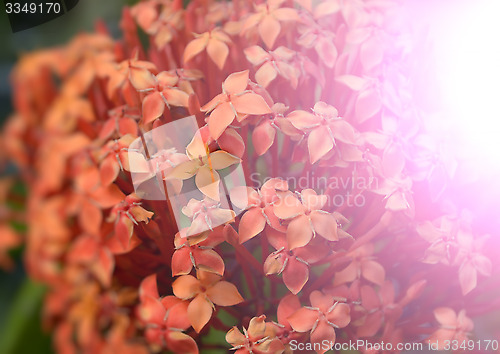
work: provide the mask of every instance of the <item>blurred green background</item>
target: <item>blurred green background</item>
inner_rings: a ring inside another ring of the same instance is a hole
[[[66,14],[52,21],[31,29],[15,33],[11,31],[10,25],[2,0],[0,9],[0,127],[12,112],[9,76],[14,64],[23,53],[46,47],[61,45],[67,42],[78,33],[92,31],[97,20],[102,19],[108,26],[114,37],[119,38],[119,21],[123,4],[132,4],[135,0],[80,0],[77,6]],[[11,272],[0,271],[0,354],[38,354],[53,353],[49,336],[42,331],[40,324],[40,315],[42,298],[45,291],[44,287],[28,280],[22,265],[22,249],[15,250],[16,268]],[[8,173],[16,173],[11,165]]]

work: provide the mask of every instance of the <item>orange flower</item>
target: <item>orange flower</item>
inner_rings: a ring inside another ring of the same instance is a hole
[[[211,232],[205,232],[196,237],[184,237],[182,231],[176,234],[174,242],[176,249],[172,257],[172,276],[185,275],[189,274],[193,268],[215,273],[221,276],[224,274],[225,265],[221,257],[213,248],[224,241],[220,228]]]
[[[298,110],[290,113],[287,117],[294,127],[308,133],[308,140],[307,140],[310,159],[310,163],[314,163],[325,156],[329,151],[333,149],[336,144],[336,139],[348,144],[354,144],[356,140],[355,136],[355,132],[352,126],[347,122],[338,116],[338,111],[333,107],[323,102],[317,102],[313,110],[314,114]]]
[[[165,2],[153,0],[148,3],[148,1],[142,2],[134,6],[131,11],[132,15],[136,17],[138,23],[143,28],[145,32],[153,36],[155,45],[159,48],[164,48],[177,34],[178,30],[182,29],[183,25],[183,12],[181,9],[177,9]],[[155,3],[163,5],[161,11],[156,11],[155,6],[151,6],[151,3]]]
[[[279,200],[278,193],[283,192],[288,190],[288,185],[286,181],[277,178],[273,178],[265,182],[260,190],[255,190],[249,187],[240,186],[233,188],[230,192],[230,198],[233,204],[238,208],[247,210],[241,218],[239,226],[239,242],[243,243],[251,239],[264,230],[266,223],[274,228],[283,229],[275,215],[273,209],[273,204]]]
[[[287,288],[294,294],[300,292],[309,279],[309,269],[311,265],[325,257],[329,253],[329,249],[321,242],[312,242],[304,247],[296,248],[293,250],[288,249],[286,238],[286,234],[270,229],[266,233],[268,241],[276,250],[268,256],[264,264],[264,271],[266,275],[275,274],[283,274],[283,281]]]
[[[215,227],[232,222],[233,222],[236,215],[234,211],[229,209],[222,209],[219,203],[205,196],[204,200],[200,201],[195,199],[191,199],[186,206],[182,207],[182,213],[192,220],[189,228],[183,230],[184,237],[189,236],[196,235],[204,231],[210,230],[213,231]]]
[[[212,30],[195,36],[196,38],[189,43],[187,45],[184,52],[184,62],[187,62],[205,49],[206,49],[208,55],[221,71],[223,68],[226,60],[229,53],[229,49],[227,45],[231,40],[227,34],[221,29],[216,27]]]
[[[115,264],[114,257],[110,251],[98,237],[91,235],[80,235],[74,242],[68,252],[68,264],[81,264],[87,266],[92,273],[101,283],[104,287],[110,287],[111,283],[111,279]]]
[[[299,17],[297,11],[292,8],[282,8],[280,7],[286,0],[269,0],[264,4],[260,4],[255,6],[256,13],[251,14],[244,22],[241,32],[245,33],[256,26],[258,26],[258,31],[261,38],[269,49],[273,49],[272,48],[281,31],[281,26],[280,22],[289,21],[298,21]]]
[[[310,337],[311,343],[334,343],[336,338],[335,328],[345,328],[349,324],[351,319],[350,314],[350,308],[347,304],[336,301],[333,296],[324,294],[319,291],[313,291],[310,295],[311,307],[304,307],[298,310],[287,319],[294,330],[298,332],[306,332],[310,331]],[[322,344],[321,349],[316,352],[323,353],[327,351]]]
[[[266,88],[279,75],[288,80],[293,88],[297,88],[298,80],[300,74],[299,70],[290,63],[295,56],[296,52],[280,45],[276,50],[267,52],[259,46],[253,46],[245,49],[244,52],[247,59],[255,66],[261,65],[255,75],[256,82]]]
[[[339,238],[337,230],[338,227],[336,218],[331,214],[321,209],[323,208],[327,201],[327,196],[323,195],[318,195],[311,189],[305,189],[300,194],[300,199],[291,192],[284,195],[274,206],[274,212],[277,217],[281,219],[290,220],[287,229],[287,237],[288,247],[291,251],[296,248],[305,246],[318,234],[327,240],[336,242]]]
[[[364,78],[353,75],[344,75],[336,77],[336,81],[343,84],[355,92],[356,101],[354,109],[354,114],[358,122],[362,123],[378,114],[381,110],[383,106],[382,101],[380,83],[377,78]]]
[[[219,192],[220,177],[217,171],[238,163],[242,160],[222,150],[207,154],[206,150],[202,151],[196,148],[186,150],[190,159],[189,161],[182,162],[178,165],[169,173],[165,177],[166,180],[177,179],[185,180],[195,176],[195,182],[198,189],[206,196],[216,201],[220,201],[220,190]]]
[[[262,316],[252,318],[247,329],[243,328],[243,334],[235,327],[228,331],[226,335],[226,341],[234,347],[230,350],[236,350],[235,354],[271,354],[282,353],[284,349],[284,346],[280,340],[276,338],[276,334],[272,325],[265,322],[266,316],[262,315]]]
[[[137,120],[140,116],[140,113],[138,109],[125,105],[118,107],[111,110],[108,113],[109,118],[104,124],[99,134],[99,139],[106,140],[110,138],[120,138],[126,135],[137,136],[138,132]]]
[[[360,293],[362,306],[366,312],[362,325],[357,330],[357,335],[361,337],[371,337],[376,335],[384,323],[394,323],[402,314],[402,307],[398,304],[395,303],[395,291],[393,283],[387,279],[380,288],[378,292],[371,286],[366,285],[361,287]]]
[[[243,299],[235,286],[227,281],[222,281],[220,276],[214,273],[198,270],[196,278],[190,275],[184,275],[176,279],[172,285],[173,291],[176,297],[185,300],[192,299],[188,307],[188,317],[193,328],[198,332],[207,324],[210,319],[215,308],[214,304],[220,306],[232,306],[243,301]]]
[[[134,193],[132,193],[123,199],[121,202],[114,206],[107,220],[109,222],[115,222],[115,234],[125,249],[127,249],[134,232],[134,223],[136,226],[140,222],[144,222],[147,224],[154,214],[153,212],[150,212],[141,207],[141,199]]]
[[[104,146],[102,148],[97,155],[100,162],[99,169],[100,181],[103,186],[109,186],[115,181],[121,171],[125,170],[129,170],[128,155],[128,146],[136,139],[131,135],[125,135],[119,139],[110,141]]]
[[[144,80],[148,78],[150,72],[157,73],[157,69],[155,65],[147,61],[138,60],[138,54],[136,51],[135,57],[132,59],[125,60],[118,64],[108,64],[106,67],[107,76],[110,78],[107,84],[107,93],[108,97],[112,98],[117,90],[121,87],[128,81],[135,87],[142,87],[144,84]]]
[[[188,302],[180,300],[173,296],[168,296],[160,298],[158,291],[156,273],[144,279],[141,284],[139,290],[140,304],[137,309],[138,316],[142,322],[146,323],[145,337],[151,345],[153,350],[158,351],[165,346],[170,350],[176,353],[198,354],[198,348],[196,343],[193,338],[182,332],[190,326],[188,315]]]
[[[434,310],[434,315],[440,326],[440,328],[433,333],[427,340],[428,343],[438,344],[437,350],[443,350],[447,342],[456,342],[459,349],[462,344],[468,340],[468,335],[474,329],[474,324],[471,319],[466,316],[465,310],[461,310],[458,314],[452,309],[447,307],[441,307]]]
[[[335,274],[334,285],[338,285],[351,282],[362,277],[364,279],[381,286],[384,282],[385,278],[385,269],[381,264],[375,261],[373,256],[374,248],[373,244],[367,244],[354,249],[346,254],[347,256],[352,258],[351,263],[345,268]]]
[[[189,95],[185,92],[174,86],[178,83],[179,79],[177,75],[164,71],[155,76],[148,71],[148,72],[143,73],[142,81],[133,83],[135,88],[140,92],[146,93],[146,95],[143,99],[142,104],[142,110],[143,116],[142,118],[143,124],[148,124],[161,116],[164,112],[166,107],[170,108],[170,105],[187,107],[188,103]]]
[[[200,109],[210,114],[208,121],[208,125],[210,133],[213,139],[218,139],[227,127],[232,123],[235,118],[240,122],[250,114],[258,115],[272,113],[272,112],[265,100],[259,95],[251,91],[246,90],[249,80],[249,70],[234,73],[228,76],[222,85],[222,93],[218,95]]]
[[[288,107],[281,103],[277,103],[272,106],[273,115],[269,116],[270,115],[263,116],[252,132],[252,140],[257,154],[260,156],[267,152],[273,144],[275,140],[277,130],[279,130],[285,134],[294,137],[304,135],[301,131],[295,128],[288,120],[284,118],[284,114],[288,109]]]
[[[333,68],[337,60],[338,55],[338,51],[335,45],[335,33],[328,30],[319,25],[316,21],[309,16],[308,16],[301,19],[302,24],[299,28],[300,36],[297,41],[298,44],[306,48],[314,48],[321,60],[321,62],[329,68]]]

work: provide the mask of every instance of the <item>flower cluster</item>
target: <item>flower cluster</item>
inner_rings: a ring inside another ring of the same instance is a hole
[[[211,349],[240,353],[291,353],[290,340],[312,343],[364,340],[391,343],[467,338],[474,326],[470,318],[500,306],[486,295],[474,302],[466,300],[469,293],[488,295],[499,283],[494,280],[495,260],[483,245],[490,241],[474,229],[472,220],[459,211],[444,214],[435,202],[443,199],[457,167],[422,123],[424,113],[412,96],[415,54],[398,0],[249,0],[215,1],[145,0],[123,11],[121,26],[124,39],[114,40],[101,23],[93,34],[79,34],[66,46],[23,55],[12,74],[15,112],[4,129],[5,149],[18,166],[29,191],[27,206],[26,265],[31,277],[50,286],[44,304],[44,322],[54,330],[54,343],[59,353],[141,353],[164,350],[185,354]],[[286,180],[308,176],[312,170],[317,176],[352,181],[332,190],[292,189]],[[186,132],[170,131],[167,137],[157,132],[190,115],[199,125],[183,149],[174,149],[168,140]],[[226,183],[223,176],[236,165],[243,169],[246,185]],[[157,183],[168,196],[148,199],[141,186]],[[168,200],[173,196],[182,195],[187,188],[198,193],[178,208]],[[5,263],[2,249],[16,242],[14,236],[6,240],[2,231],[0,262]],[[138,140],[150,149],[143,155],[134,145]],[[344,204],[332,206],[332,198],[344,194]],[[364,203],[354,205],[350,202],[361,195]]]

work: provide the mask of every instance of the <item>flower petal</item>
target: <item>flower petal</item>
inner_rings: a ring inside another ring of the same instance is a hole
[[[355,105],[355,114],[357,119],[359,123],[362,123],[368,119],[373,117],[379,112],[382,107],[381,99],[375,89],[369,89],[361,92],[359,95]]]
[[[291,250],[295,248],[302,247],[306,246],[311,240],[313,236],[313,232],[311,228],[309,216],[301,215],[300,216],[291,221],[287,229],[287,236],[288,248]]]
[[[252,141],[254,145],[257,155],[260,156],[267,152],[274,142],[276,134],[276,130],[271,124],[270,120],[266,119],[253,130],[252,135]]]
[[[298,332],[306,332],[312,329],[319,315],[318,311],[306,308],[301,308],[295,312],[287,319],[289,323],[294,330]]]
[[[248,328],[248,334],[253,338],[260,338],[265,336],[266,329],[266,325],[265,321],[266,317],[265,315],[262,315],[258,317],[253,317],[250,321]]]
[[[156,278],[156,274],[152,274],[144,279],[141,283],[139,290],[139,296],[141,300],[149,296],[149,297],[156,298],[154,299],[159,298],[159,294],[157,288]]]
[[[231,94],[235,94],[240,93],[245,90],[248,85],[249,79],[249,69],[244,71],[238,72],[232,74],[227,77],[223,84],[223,88],[226,93]]]
[[[207,52],[209,56],[221,71],[223,68],[226,60],[229,53],[229,49],[226,43],[213,38],[211,38],[208,42],[207,48]]]
[[[351,319],[350,314],[350,307],[348,304],[344,303],[338,303],[331,312],[327,314],[327,319],[332,323],[341,328],[345,327],[349,324]]]
[[[263,63],[269,55],[264,49],[259,46],[255,45],[244,49],[244,53],[248,61],[252,63],[254,65],[259,65]]]
[[[281,30],[281,25],[274,17],[270,15],[266,15],[260,22],[258,27],[259,33],[267,48],[272,49],[273,46]]]
[[[207,166],[202,166],[198,171],[195,178],[195,183],[197,187],[203,194],[216,201],[220,200],[219,188],[220,180],[218,173],[215,170],[211,169]]]
[[[210,161],[211,164],[213,169],[218,170],[226,168],[234,164],[240,163],[241,159],[226,152],[221,150],[213,152],[209,155]]]
[[[190,251],[189,247],[182,247],[174,252],[171,260],[172,276],[185,275],[189,274],[191,272],[193,265],[190,258]]]
[[[297,296],[289,294],[280,300],[277,311],[277,315],[278,321],[281,325],[289,326],[288,318],[296,311],[301,308],[300,302]]]
[[[264,230],[266,224],[266,220],[262,213],[262,209],[257,207],[248,210],[241,218],[238,231],[240,243],[243,243],[251,239]]]
[[[274,206],[274,212],[277,217],[281,219],[289,219],[297,216],[305,212],[305,208],[300,201],[293,193],[289,192],[284,195]]]
[[[165,108],[165,104],[160,93],[161,92],[154,92],[147,95],[144,99],[142,103],[142,117],[144,124],[148,124],[161,116],[164,112]]]
[[[195,331],[199,333],[208,322],[212,316],[213,310],[212,306],[207,299],[204,294],[199,294],[191,301],[188,307],[188,317]]]
[[[208,289],[207,288],[206,294],[214,304],[221,306],[232,306],[244,301],[244,300],[238,291],[235,285],[226,281],[219,281],[214,285]]]
[[[198,54],[204,50],[207,45],[208,41],[208,35],[204,34],[197,38],[196,38],[187,44],[185,48],[184,53],[183,59],[184,63],[188,62],[190,60]]]
[[[256,82],[265,88],[267,88],[272,81],[276,78],[278,73],[276,69],[271,62],[266,62],[258,69],[255,75]]]
[[[337,232],[337,222],[333,215],[320,212],[311,212],[310,216],[314,229],[317,234],[330,241],[337,241],[339,238]]]
[[[323,320],[318,323],[316,328],[312,331],[310,336],[310,340],[313,345],[319,343],[321,347],[315,352],[323,354],[330,348],[322,344],[326,343],[334,343],[336,339],[335,329],[325,321]]]
[[[130,67],[130,81],[133,86],[136,90],[143,90],[155,87],[156,83],[154,75],[147,69],[134,67]]]
[[[189,95],[185,92],[181,90],[174,88],[167,88],[169,89],[165,89],[162,93],[166,100],[170,105],[182,107],[188,107]]]
[[[361,263],[361,273],[363,277],[367,280],[372,282],[378,285],[383,285],[385,278],[385,271],[384,267],[375,261],[366,260]]]
[[[474,289],[477,285],[477,272],[473,265],[471,261],[465,261],[459,269],[459,280],[463,295],[467,294]]]
[[[206,271],[215,273],[221,276],[224,274],[224,270],[225,266],[223,261],[220,255],[215,251],[211,249],[198,249],[193,252],[193,256],[197,267]]]
[[[255,115],[264,114],[268,114],[272,113],[272,111],[266,102],[263,97],[255,93],[246,93],[240,96],[232,97],[231,101],[233,105],[238,113],[249,114],[257,114]]]
[[[286,286],[292,294],[296,295],[303,287],[307,283],[309,276],[309,267],[304,263],[299,261],[294,257],[289,257],[288,262],[285,269],[283,273],[283,280]]]
[[[227,333],[225,337],[226,341],[233,346],[243,345],[245,342],[246,338],[239,330],[235,325],[234,327],[230,329]]]
[[[194,339],[188,335],[184,333],[177,331],[168,331],[166,335],[166,341],[168,349],[175,353],[195,354],[199,353],[197,345]]]
[[[454,310],[450,308],[444,307],[439,307],[441,308],[436,308],[434,311],[434,315],[436,319],[440,324],[441,326],[446,327],[455,327],[457,323],[457,316]]]
[[[323,208],[327,201],[327,196],[325,195],[318,195],[314,190],[310,189],[304,189],[301,193],[301,199],[304,206],[309,210],[318,210]]]
[[[235,117],[235,113],[228,102],[223,102],[216,107],[209,116],[208,123],[210,134],[213,139],[217,140],[228,126],[232,123]]]
[[[320,126],[310,132],[307,142],[308,142],[308,148],[310,160],[311,164],[313,164],[326,155],[330,151],[334,148],[334,142],[327,129],[323,126]]]
[[[175,280],[172,285],[172,289],[174,294],[177,298],[184,299],[182,300],[193,298],[197,294],[201,292],[201,287],[200,283],[198,279],[191,275],[183,275]]]

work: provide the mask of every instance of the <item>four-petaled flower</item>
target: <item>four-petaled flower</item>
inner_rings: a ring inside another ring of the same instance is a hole
[[[240,122],[249,115],[259,115],[273,113],[263,97],[249,90],[246,90],[249,82],[249,70],[242,71],[234,73],[228,76],[222,85],[222,93],[215,97],[200,109],[204,112],[210,113],[208,120],[208,125],[210,133],[213,139],[218,139],[227,127],[232,123],[235,118]]]
[[[255,75],[256,82],[266,88],[279,75],[288,80],[293,88],[297,88],[300,72],[291,62],[297,53],[283,46],[278,47],[276,50],[267,52],[262,48],[258,46],[253,46],[245,49],[244,52],[247,58],[254,66],[260,66]]]
[[[270,228],[266,233],[268,241],[276,250],[269,255],[265,261],[264,266],[264,271],[266,275],[275,274],[283,274],[283,280],[285,285],[293,294],[297,294],[303,287],[309,279],[309,271],[310,265],[322,259],[329,253],[329,249],[323,243],[319,238],[316,239],[310,243],[305,247],[296,248],[293,250],[288,249],[286,238],[285,234]]]
[[[337,241],[339,238],[337,230],[338,226],[336,218],[331,214],[321,209],[325,206],[327,199],[327,195],[318,195],[311,189],[304,189],[298,196],[291,192],[284,194],[279,201],[274,204],[274,213],[279,219],[290,220],[286,231],[287,235],[288,248],[291,250],[295,248],[306,246],[314,236],[319,235],[329,241]]]
[[[336,339],[335,328],[345,328],[349,324],[351,319],[350,314],[350,305],[337,301],[333,296],[324,294],[319,291],[313,291],[310,295],[310,299],[311,307],[304,307],[298,310],[287,319],[294,330],[298,332],[310,332],[310,337],[311,343],[334,343]],[[328,349],[321,345],[317,353],[324,353]]]
[[[219,28],[214,28],[213,30],[197,35],[195,39],[190,42],[186,47],[184,53],[184,62],[187,62],[205,49],[207,50],[207,53],[210,58],[217,66],[221,71],[223,68],[229,52],[228,43],[231,43],[231,38]]]
[[[198,354],[198,348],[196,343],[192,337],[182,332],[191,326],[188,317],[188,310],[189,302],[178,299],[174,296],[168,296],[160,298],[158,291],[156,273],[144,279],[141,284],[139,290],[140,303],[137,309],[137,313],[140,320],[146,325],[145,336],[156,352],[166,346],[170,350],[177,353]]]
[[[468,340],[468,336],[475,326],[471,319],[466,316],[465,310],[461,310],[458,314],[452,309],[447,307],[441,307],[434,310],[434,316],[441,327],[431,335],[427,341],[429,343],[437,344],[437,350],[444,350],[446,343],[452,342],[457,343],[458,349]]]
[[[352,126],[347,122],[338,116],[338,112],[335,108],[321,101],[316,103],[313,109],[314,114],[304,111],[298,110],[290,113],[287,117],[294,127],[308,133],[308,140],[307,140],[310,159],[310,163],[314,163],[323,157],[334,148],[337,139],[344,143],[351,144],[355,144],[356,140],[355,132]]]
[[[220,201],[220,177],[218,171],[238,163],[241,161],[239,158],[221,150],[210,153],[208,150],[188,149],[187,152],[190,159],[179,164],[165,176],[166,180],[178,179],[185,180],[195,176],[195,183],[198,189],[206,196],[216,201]]]
[[[226,281],[222,281],[220,276],[214,273],[198,270],[197,275],[198,279],[191,275],[183,275],[176,279],[172,285],[173,292],[176,297],[183,300],[191,300],[187,310],[189,320],[194,329],[198,332],[207,324],[211,317],[216,305],[221,306],[233,306],[243,301],[242,297],[234,285]]]
[[[252,318],[247,329],[243,327],[243,333],[240,332],[236,326],[230,329],[226,335],[226,341],[234,347],[230,350],[236,350],[235,354],[266,354],[283,353],[284,347],[282,343],[276,336],[274,328],[271,324],[265,322],[266,316],[262,315],[261,316]]]
[[[256,13],[251,14],[245,21],[242,30],[242,34],[257,26],[260,37],[268,48],[271,50],[281,31],[281,26],[280,22],[289,21],[298,21],[299,17],[297,11],[292,8],[280,7],[286,0],[271,0],[264,4],[255,5]]]
[[[213,231],[215,227],[232,222],[236,216],[234,211],[229,209],[223,209],[220,204],[212,199],[206,197],[202,200],[191,199],[186,206],[182,207],[182,213],[191,219],[191,225],[186,230],[181,230],[184,237],[198,234],[204,231],[210,230]]]
[[[179,76],[166,71],[164,71],[155,76],[149,72],[145,74],[142,81],[133,83],[137,90],[146,94],[142,102],[142,118],[143,124],[148,124],[161,116],[164,112],[166,107],[170,108],[170,105],[177,106],[187,107],[188,103],[189,95],[175,86],[179,80]]]
[[[266,224],[277,229],[283,229],[273,211],[273,204],[279,200],[278,194],[288,190],[288,183],[282,179],[274,178],[264,183],[260,190],[254,190],[253,188],[241,186],[233,188],[230,192],[230,197],[232,204],[239,208],[247,210],[241,218],[239,226],[239,237],[240,243],[246,242],[264,230]]]

